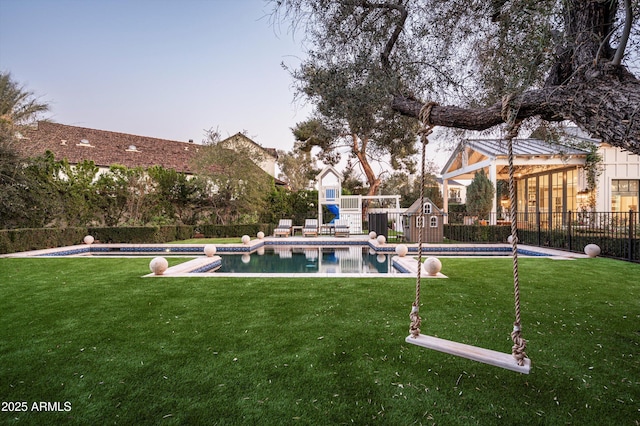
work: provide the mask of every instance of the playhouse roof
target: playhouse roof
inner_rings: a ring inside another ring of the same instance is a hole
[[[407,208],[404,214],[407,215],[412,215],[416,213],[420,210],[422,206],[420,198],[418,198],[411,206]],[[424,201],[425,203],[429,202],[432,206],[432,213],[430,214],[443,214],[443,211],[439,208],[437,206],[432,200],[425,196]]]

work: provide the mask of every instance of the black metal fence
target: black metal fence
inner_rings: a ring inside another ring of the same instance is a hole
[[[517,213],[517,224],[519,241],[524,244],[583,253],[586,244],[597,244],[601,249],[601,256],[616,258],[640,263],[640,214],[631,210],[627,212],[593,212],[587,211],[551,213],[547,212],[525,213]],[[452,242],[467,243],[493,243],[506,242],[511,232],[510,221],[501,216],[479,218],[481,216],[465,214],[450,214],[447,218],[449,223],[444,225],[444,238]],[[388,228],[387,237],[388,242],[402,242],[407,241],[403,232],[403,215],[398,213],[389,213],[387,223]],[[368,232],[369,226],[365,221],[362,232]]]
[[[587,244],[597,244],[601,249],[601,255],[636,262],[640,262],[640,232],[638,212],[631,210],[627,212],[594,212],[588,211],[552,213],[518,214],[518,235],[520,242],[533,245],[582,252]]]

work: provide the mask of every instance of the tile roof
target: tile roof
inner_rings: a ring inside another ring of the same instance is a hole
[[[14,146],[20,154],[26,157],[41,155],[48,151],[53,153],[56,160],[67,159],[71,165],[86,160],[93,161],[97,166],[107,168],[116,164],[131,168],[140,167],[145,169],[155,165],[185,173],[193,174],[192,161],[204,146],[199,144],[107,131],[40,121],[35,127],[22,132],[22,138]],[[277,159],[277,152],[275,148],[264,148],[247,137],[239,133],[227,139],[241,137],[264,150],[265,153]],[[285,182],[276,178],[275,183],[280,186],[286,186]]]
[[[139,167],[146,168],[155,165],[160,165],[180,172],[193,173],[191,161],[203,146],[194,143],[169,140],[66,125],[48,122],[39,122],[36,127],[23,132],[23,138],[14,145],[20,154],[27,156],[31,156],[44,154],[47,150],[52,152],[57,160],[65,158],[73,165],[84,160],[91,160],[99,167],[108,167],[115,164],[123,165],[129,168]]]

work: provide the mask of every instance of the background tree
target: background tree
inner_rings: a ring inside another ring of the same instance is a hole
[[[298,85],[298,92],[308,98],[315,107],[315,113],[313,118],[296,126],[294,134],[304,150],[311,150],[314,146],[320,149],[319,158],[330,164],[336,164],[343,154],[358,161],[369,187],[367,195],[376,194],[381,181],[371,162],[389,161],[392,168],[398,170],[415,168],[413,158],[417,127],[415,122],[392,112],[376,77],[382,70],[374,68],[366,61],[346,61],[339,57],[333,49],[313,51],[302,66],[292,74]]]
[[[468,213],[472,215],[476,215],[481,219],[488,219],[493,205],[493,198],[495,191],[492,183],[482,169],[475,173],[474,178],[467,188],[466,201],[466,208]]]
[[[55,163],[55,172],[54,179],[63,207],[63,216],[64,222],[60,225],[67,226],[86,226],[95,223],[99,216],[97,211],[95,186],[93,184],[99,170],[93,161],[85,160],[73,166],[71,166],[67,160],[63,159]]]
[[[33,123],[45,112],[49,110],[48,104],[39,102],[36,98],[33,92],[27,90],[12,78],[10,72],[0,72],[0,131],[4,132],[8,132],[13,136],[15,132],[20,130],[20,127]],[[9,140],[4,141],[9,143]]]
[[[289,187],[292,191],[298,191],[312,188],[312,183],[320,171],[315,165],[310,150],[306,150],[300,149],[300,142],[295,142],[293,150],[289,152],[278,151],[278,158],[277,162],[279,166],[280,170],[279,178],[287,183]]]
[[[206,201],[216,216],[211,222],[225,224],[246,219],[246,221],[255,221],[264,207],[274,185],[273,178],[256,165],[259,160],[255,151],[244,146],[228,147],[219,142],[214,142],[200,149],[200,154],[194,162],[195,168],[199,176],[206,180],[207,184],[202,190],[202,195],[207,197]]]
[[[535,117],[551,122],[570,120],[593,137],[600,138],[617,147],[640,154],[640,121],[636,118],[640,107],[640,82],[629,68],[636,61],[640,37],[639,0],[521,0],[433,1],[381,0],[377,1],[289,0],[274,0],[274,19],[290,19],[296,29],[303,28],[313,58],[324,53],[335,56],[335,61],[356,66],[371,64],[366,70],[373,76],[393,110],[409,117],[419,118],[424,106],[432,105],[427,121],[431,125],[470,130],[486,130],[505,122],[507,110],[512,110],[519,120]],[[349,78],[347,84],[357,84],[358,80]],[[307,62],[299,71],[306,72]]]
[[[161,217],[171,223],[187,224],[192,225],[196,223],[197,219],[197,211],[196,207],[197,203],[198,188],[195,182],[190,181],[184,173],[180,173],[173,169],[169,169],[156,165],[146,170],[152,181],[153,191],[150,196],[150,200],[153,204],[156,211],[154,216]]]
[[[4,227],[25,226],[39,226],[48,220],[50,216],[33,214],[40,209],[53,211],[57,210],[55,198],[48,194],[54,191],[37,180],[38,173],[34,173],[34,166],[26,170],[27,161],[19,157],[12,146],[17,140],[21,127],[35,122],[42,113],[48,111],[49,107],[46,103],[38,102],[33,93],[27,90],[12,78],[10,72],[0,72],[0,226]],[[52,176],[47,176],[47,182],[51,182]],[[45,209],[46,204],[49,208]]]

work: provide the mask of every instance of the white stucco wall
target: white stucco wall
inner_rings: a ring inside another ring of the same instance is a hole
[[[602,172],[598,179],[596,201],[596,211],[610,212],[612,208],[611,201],[611,181],[615,179],[640,179],[640,156],[638,155],[623,151],[602,143],[598,151],[602,157]]]

